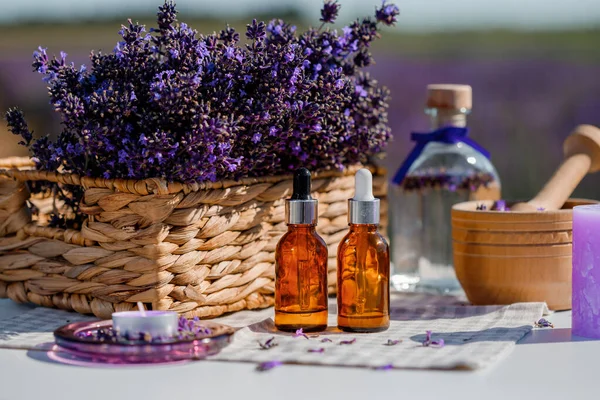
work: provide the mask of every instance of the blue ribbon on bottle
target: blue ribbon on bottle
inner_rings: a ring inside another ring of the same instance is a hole
[[[417,143],[395,174],[392,182],[397,185],[401,184],[412,165],[421,154],[428,143],[435,142],[450,144],[465,143],[484,156],[489,159],[491,154],[475,141],[468,137],[468,128],[449,126],[428,133],[419,133],[415,132],[411,133],[411,140]]]

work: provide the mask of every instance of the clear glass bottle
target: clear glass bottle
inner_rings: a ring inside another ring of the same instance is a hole
[[[377,230],[379,222],[379,199],[374,198],[372,191],[372,177],[370,171],[366,169],[360,169],[356,175],[356,190],[354,198],[349,200],[349,223],[350,229],[347,235],[343,238],[338,247],[337,260],[338,264],[337,277],[338,328],[345,331],[356,332],[376,332],[386,330],[389,326],[390,319],[389,312],[389,298],[390,286],[389,282],[390,268],[389,250],[387,242]]]
[[[401,184],[390,184],[390,229],[392,253],[392,285],[397,291],[428,290],[444,293],[461,289],[453,268],[451,228],[451,208],[456,203],[472,200],[497,200],[500,196],[500,181],[496,170],[488,158],[464,142],[451,143],[429,142],[420,155],[412,164]],[[429,85],[426,112],[430,117],[432,130],[450,126],[462,128],[467,127],[467,117],[471,109],[471,87],[467,85]]]
[[[275,325],[279,330],[288,331],[294,331],[301,329],[306,332],[320,331],[326,329],[328,320],[327,281],[327,273],[328,251],[326,243],[317,233],[316,228],[318,212],[318,201],[310,196],[310,172],[304,168],[299,168],[294,175],[294,185],[292,197],[286,201],[286,221],[288,225],[288,230],[279,241],[276,248],[275,317]]]

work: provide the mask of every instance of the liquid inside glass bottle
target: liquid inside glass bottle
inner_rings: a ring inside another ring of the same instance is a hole
[[[450,142],[431,141],[427,144],[422,152],[409,168],[401,184],[390,184],[390,228],[392,240],[392,283],[395,289],[402,291],[420,289],[445,293],[461,289],[453,268],[451,217],[451,208],[456,203],[472,200],[497,200],[500,196],[500,181],[494,166],[484,154],[462,141]],[[446,127],[466,128],[468,115],[471,108],[471,87],[466,85],[429,85],[426,113],[430,116],[433,131]]]
[[[354,198],[349,201],[349,231],[339,244],[337,257],[338,265],[337,278],[338,290],[337,294],[338,312],[338,327],[344,331],[359,332],[375,332],[385,330],[389,327],[390,318],[389,313],[389,294],[390,286],[389,281],[390,265],[388,244],[378,231],[379,215],[379,200],[374,198],[371,191],[372,180],[371,173],[365,169],[357,172],[356,179],[356,193]],[[360,187],[360,180],[365,184]]]
[[[279,329],[285,331],[294,331],[301,329],[306,332],[320,331],[326,329],[328,317],[327,284],[327,271],[328,251],[326,243],[316,232],[317,216],[317,201],[310,196],[310,174],[307,169],[302,168],[296,171],[294,178],[294,192],[291,198],[286,201],[286,219],[288,226],[288,231],[282,236],[276,248],[275,319],[275,326]]]

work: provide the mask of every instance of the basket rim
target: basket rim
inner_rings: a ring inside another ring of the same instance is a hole
[[[162,178],[147,178],[142,180],[113,178],[109,179],[83,176],[76,174],[53,171],[29,169],[18,169],[24,167],[34,167],[34,162],[28,157],[11,157],[0,159],[0,175],[20,181],[47,181],[84,187],[85,189],[92,188],[102,188],[114,190],[121,192],[142,195],[157,194],[162,195],[182,192],[186,193],[214,189],[224,189],[239,186],[245,186],[264,183],[277,183],[292,179],[293,174],[287,174],[259,177],[254,178],[250,177],[237,180],[225,180],[219,181],[187,184],[179,182],[170,182]],[[369,165],[356,164],[346,167],[342,170],[329,170],[312,173],[314,179],[345,176],[353,175],[359,168],[367,168],[377,175],[385,175],[385,168]]]

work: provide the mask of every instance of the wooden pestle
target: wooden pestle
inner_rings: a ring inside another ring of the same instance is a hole
[[[511,211],[519,211],[534,212],[538,210],[556,210],[560,209],[586,174],[600,170],[600,129],[591,125],[579,125],[565,140],[563,146],[564,160],[552,177],[535,197],[526,203],[517,203],[511,206]]]

